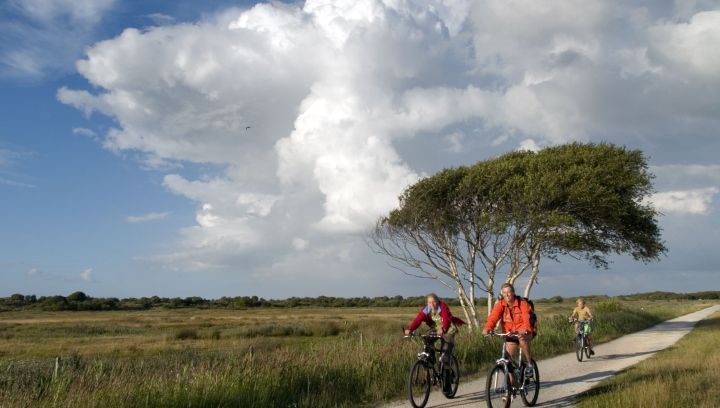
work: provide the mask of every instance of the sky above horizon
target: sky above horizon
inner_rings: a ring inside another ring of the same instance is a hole
[[[537,149],[569,142],[608,142],[644,151],[655,177],[651,201],[662,214],[659,220],[669,253],[658,262],[645,265],[619,255],[605,271],[572,259],[544,260],[533,296],[633,293],[660,290],[683,292],[720,289],[720,200],[720,1],[503,1],[312,0],[288,3],[88,0],[8,0],[0,4],[0,297],[16,293],[43,295],[67,294],[79,289],[92,296],[260,296],[264,297],[413,295],[433,291],[450,296],[436,283],[403,275],[366,245],[367,234],[377,218],[398,205],[397,197],[408,184],[444,168],[466,165],[517,149]]]

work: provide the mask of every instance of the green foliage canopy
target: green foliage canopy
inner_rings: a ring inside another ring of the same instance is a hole
[[[493,288],[496,272],[501,268],[508,268],[508,281],[513,281],[529,267],[534,267],[531,281],[535,278],[540,257],[566,255],[587,259],[595,266],[607,266],[609,254],[629,254],[636,260],[647,262],[657,259],[666,251],[657,222],[658,213],[646,200],[652,192],[652,179],[643,152],[609,144],[588,144],[574,143],[544,149],[537,152],[517,151],[477,163],[472,166],[446,169],[407,188],[400,197],[399,206],[380,219],[372,235],[376,247],[399,263],[424,271],[425,276],[437,279],[444,275],[459,285],[477,286],[489,293]],[[431,268],[437,269],[441,275],[432,274]],[[477,273],[484,268],[486,274]]]

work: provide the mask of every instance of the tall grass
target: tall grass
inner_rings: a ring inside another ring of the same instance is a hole
[[[615,376],[605,381],[585,394],[578,403],[579,408],[598,408],[623,406],[640,407],[716,407],[720,405],[720,356],[718,349],[720,345],[720,312],[700,322],[696,328],[673,346]]]
[[[170,327],[172,335],[163,337],[164,348],[143,349],[136,342],[137,353],[113,354],[75,352],[63,355],[56,372],[54,358],[0,358],[0,406],[83,407],[218,407],[226,406],[281,407],[325,407],[369,405],[403,396],[407,370],[420,348],[420,344],[403,340],[395,331],[399,326],[398,318],[388,315],[363,315],[350,320],[310,321],[288,324],[282,317],[271,323],[254,322],[240,327],[194,323],[184,329]],[[670,316],[699,308],[698,304],[658,307],[653,310],[641,310],[639,305],[609,304],[595,307],[597,317],[594,335],[601,341],[650,326]],[[563,316],[547,310],[540,313],[541,334],[534,340],[533,347],[537,360],[572,350],[572,328],[563,317],[571,308],[569,304],[562,307]],[[483,372],[499,353],[499,341],[464,332],[458,335],[456,352],[464,377]],[[8,327],[9,334],[18,334],[17,328]],[[413,316],[402,315],[403,322]]]

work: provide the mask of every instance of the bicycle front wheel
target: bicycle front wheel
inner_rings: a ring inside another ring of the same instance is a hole
[[[443,367],[442,373],[444,382],[447,381],[450,385],[447,391],[444,387],[443,393],[446,398],[453,398],[456,394],[459,386],[460,378],[459,365],[457,360],[454,354],[448,367]]]
[[[540,383],[539,370],[535,361],[533,360],[529,360],[533,370],[533,376],[527,376],[526,373],[522,373],[525,377],[523,386],[521,390],[521,397],[523,402],[525,406],[534,406],[536,403],[539,395]]]
[[[431,385],[431,370],[426,366],[424,361],[419,360],[412,365],[409,373],[408,384],[408,397],[413,408],[423,408],[426,404],[430,393]]]
[[[496,408],[501,407],[506,408],[510,406],[511,400],[511,389],[510,374],[506,373],[504,366],[497,364],[499,365],[494,366],[487,378],[486,389],[486,399],[488,408]]]
[[[576,337],[576,355],[578,362],[582,362],[583,358],[584,340],[582,335],[578,334]]]

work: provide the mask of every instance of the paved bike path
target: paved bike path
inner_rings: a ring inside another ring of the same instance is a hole
[[[578,362],[574,352],[538,362],[541,384],[540,394],[536,407],[572,407],[577,394],[588,390],[601,381],[612,376],[619,371],[637,363],[670,346],[676,342],[691,330],[697,322],[720,310],[720,304],[702,310],[669,320],[645,330],[624,336],[612,341],[598,345],[594,349],[596,353],[591,359]],[[445,398],[437,387],[433,388],[427,407],[475,407],[486,406],[485,397],[485,389],[486,377],[470,382],[461,382],[456,397],[450,400]],[[385,406],[398,407],[409,406],[409,402],[405,399]],[[522,400],[518,397],[512,403],[512,407],[523,407]]]

